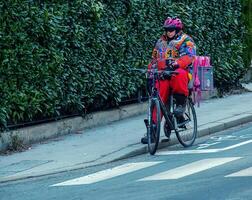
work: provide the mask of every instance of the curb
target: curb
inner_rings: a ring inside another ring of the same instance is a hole
[[[222,120],[219,122],[212,123],[201,126],[198,127],[198,134],[196,139],[197,141],[197,138],[202,137],[216,133],[234,127],[251,122],[252,122],[252,113],[248,114],[249,113],[242,113],[242,114]],[[113,160],[114,161],[125,159],[143,154],[148,152],[147,146],[143,147],[128,153],[123,156],[122,156],[117,159]],[[179,144],[177,137],[174,134],[173,136],[169,142],[165,142],[159,143],[158,149],[161,149],[170,146]]]
[[[81,130],[90,128],[104,125],[113,122],[131,117],[142,114],[146,112],[148,103],[144,102],[145,103],[140,103],[123,106],[119,108],[106,111],[97,112],[89,114],[84,117],[75,117],[68,119],[59,120],[59,121],[42,124],[18,129],[16,130],[0,133],[0,152],[5,151],[10,146],[12,142],[12,138],[16,136],[22,144],[30,144],[44,141],[45,140],[80,131]]]
[[[144,146],[139,143],[132,145],[135,146],[133,150],[128,150],[124,155],[117,158],[113,158],[110,160],[101,160],[90,163],[89,165],[85,164],[78,165],[62,168],[58,170],[53,170],[42,172],[35,174],[20,175],[16,176],[15,175],[11,177],[0,178],[0,183],[4,183],[12,181],[23,180],[23,179],[39,177],[61,173],[68,171],[72,171],[89,167],[97,166],[103,164],[121,160],[147,153],[148,153],[148,150],[146,145]],[[231,128],[237,126],[250,122],[252,122],[252,112],[250,113],[245,112],[247,113],[242,113],[238,115],[215,122],[203,125],[198,127],[198,138]],[[160,143],[158,149],[161,149],[170,146],[174,145],[179,144],[177,139],[175,135],[172,135],[171,140],[167,142]]]

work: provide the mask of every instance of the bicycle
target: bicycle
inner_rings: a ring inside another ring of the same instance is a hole
[[[197,118],[192,99],[191,95],[188,96],[186,100],[186,110],[183,115],[183,119],[175,117],[174,111],[176,108],[176,101],[173,95],[171,87],[170,91],[167,104],[164,103],[160,97],[159,91],[156,85],[156,82],[159,82],[165,75],[168,79],[175,75],[179,73],[175,71],[158,71],[155,66],[149,70],[138,69],[137,71],[145,72],[147,77],[150,81],[152,86],[149,96],[148,117],[144,121],[147,128],[148,150],[151,155],[155,154],[158,147],[160,137],[161,121],[161,111],[165,119],[164,127],[164,131],[165,135],[169,138],[173,130],[177,137],[179,142],[185,147],[191,146],[194,142],[197,136]],[[156,120],[153,119],[153,113],[156,108]]]

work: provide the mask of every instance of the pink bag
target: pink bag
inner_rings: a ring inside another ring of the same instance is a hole
[[[201,92],[202,90],[207,91],[213,90],[213,69],[211,65],[210,64],[210,57],[206,56],[195,56],[195,59],[193,63],[193,91],[192,89],[193,95],[193,99],[194,103],[197,103],[198,107],[201,99]]]

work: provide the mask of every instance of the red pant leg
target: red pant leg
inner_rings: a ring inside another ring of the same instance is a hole
[[[188,71],[180,68],[175,71],[179,72],[179,74],[176,74],[178,75],[172,77],[171,80],[171,86],[173,90],[173,93],[178,94],[185,94],[183,95],[187,96],[189,95],[188,84],[189,80],[188,75]]]
[[[168,99],[169,91],[169,87],[170,81],[168,80],[163,80],[161,81],[156,83],[156,87],[159,89],[160,97],[164,103],[166,103]],[[156,124],[156,109],[154,109],[153,114],[153,120]],[[161,120],[163,115],[161,111]]]

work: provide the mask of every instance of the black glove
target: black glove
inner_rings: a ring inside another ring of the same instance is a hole
[[[177,62],[174,62],[172,65],[173,70],[175,70],[179,68],[179,66]]]
[[[165,70],[169,71],[173,71],[179,68],[179,66],[177,62],[173,60],[169,59],[167,59],[166,62],[166,66],[167,66]]]
[[[171,76],[170,74],[166,73],[166,71],[169,71],[169,70],[164,70],[165,71],[160,74],[160,78],[161,80],[170,80]],[[171,70],[170,71],[171,71]]]

